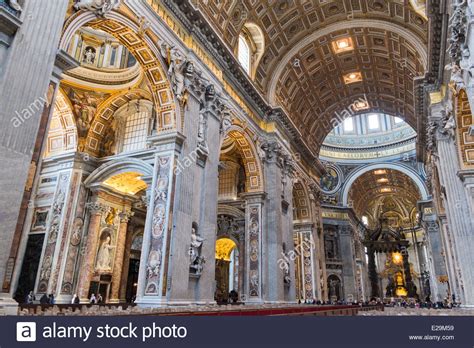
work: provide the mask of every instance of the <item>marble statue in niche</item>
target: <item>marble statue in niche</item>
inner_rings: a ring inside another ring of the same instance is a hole
[[[96,55],[96,51],[95,49],[91,47],[87,47],[84,53],[83,58],[83,63],[89,64],[90,65],[94,64]]]
[[[102,233],[101,241],[102,242],[99,248],[97,259],[96,269],[100,271],[112,271],[112,266],[113,250],[115,247],[111,245],[111,237],[109,232],[106,231]]]
[[[205,239],[197,234],[196,227],[193,225],[191,235],[191,241],[189,253],[190,255],[190,267],[192,271],[195,275],[200,275],[203,269],[204,259],[201,255],[201,250],[204,240]]]

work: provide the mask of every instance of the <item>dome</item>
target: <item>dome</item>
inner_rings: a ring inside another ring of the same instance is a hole
[[[322,145],[320,154],[321,158],[341,161],[357,161],[372,160],[378,158],[388,158],[395,157],[399,158],[401,154],[409,154],[415,152],[416,140],[416,132],[401,118],[379,113],[369,113],[354,116],[346,119],[333,129],[326,137]]]

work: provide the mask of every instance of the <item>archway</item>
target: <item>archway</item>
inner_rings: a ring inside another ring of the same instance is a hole
[[[233,125],[229,128],[222,140],[220,156],[219,172],[218,201],[219,205],[217,218],[218,226],[216,238],[231,238],[237,246],[235,254],[234,272],[235,278],[233,289],[227,289],[225,281],[221,290],[218,286],[216,297],[220,301],[228,301],[229,291],[233,291],[233,299],[244,299],[244,294],[248,293],[249,272],[246,265],[249,247],[246,243],[250,243],[246,236],[246,219],[249,211],[248,200],[250,196],[260,194],[263,190],[263,179],[261,163],[250,134],[234,121]],[[216,279],[221,274],[220,270],[216,269]],[[227,262],[219,261],[220,265]],[[258,249],[258,244],[253,249]]]
[[[293,234],[294,250],[296,255],[295,260],[295,279],[296,299],[301,301],[314,300],[318,295],[317,283],[319,279],[317,272],[320,260],[316,259],[319,253],[315,252],[316,246],[320,244],[315,240],[318,238],[314,228],[314,222],[311,209],[310,202],[305,183],[301,181],[298,181],[293,184]]]
[[[409,177],[416,187],[421,196],[420,198],[424,200],[428,199],[429,195],[427,188],[422,179],[415,170],[409,167],[402,164],[386,163],[379,163],[369,164],[362,166],[352,173],[346,180],[343,187],[342,192],[342,202],[344,206],[347,206],[349,202],[349,193],[354,182],[361,176],[371,171],[380,170],[391,170],[402,173]]]
[[[117,303],[123,301],[134,301],[138,279],[138,267],[141,254],[141,248],[144,223],[147,213],[147,206],[143,203],[153,170],[152,166],[140,160],[129,158],[107,162],[98,168],[83,182],[92,193],[88,204],[94,209],[100,210],[101,214],[94,220],[89,221],[86,245],[87,250],[87,256],[84,260],[87,267],[82,268],[78,288],[78,293],[82,300],[94,294],[101,293],[104,302]]]
[[[236,298],[236,287],[238,290],[238,270],[239,266],[238,262],[239,258],[237,245],[233,239],[223,237],[216,240],[216,249],[215,258],[216,262],[215,269],[215,275],[216,285],[215,298],[218,303],[226,303],[233,298]]]
[[[328,276],[327,281],[327,285],[329,292],[328,296],[329,298],[332,302],[336,302],[342,300],[342,286],[341,279],[336,275],[332,274]]]
[[[135,301],[137,293],[137,289],[139,273],[139,269],[143,239],[143,228],[141,228],[130,238],[131,242],[129,246],[128,261],[128,265],[124,264],[124,266],[129,268],[126,273],[124,267],[124,273],[122,277],[126,279],[126,284],[124,289],[122,289],[122,292],[125,291],[125,298],[126,302],[131,303]],[[127,259],[123,260],[126,263]]]
[[[64,28],[60,44],[60,48],[71,53],[78,45],[77,31],[83,28],[89,28],[97,33],[105,33],[119,42],[123,47],[134,59],[135,65],[131,66],[125,73],[119,71],[116,78],[101,84],[100,80],[93,83],[89,81],[103,70],[95,68],[93,72],[88,71],[89,64],[83,64],[82,71],[66,74],[66,78],[63,82],[75,88],[80,86],[80,91],[84,98],[75,98],[80,109],[85,109],[82,105],[87,104],[89,116],[81,119],[80,149],[96,156],[101,155],[103,139],[114,135],[115,128],[111,127],[114,113],[117,109],[133,100],[149,100],[153,101],[150,125],[157,133],[181,128],[180,119],[177,115],[176,103],[164,68],[166,65],[160,53],[163,48],[156,46],[157,42],[164,43],[150,30],[143,31],[139,24],[119,12],[120,10],[108,13],[107,18],[98,18],[92,13],[88,11],[79,11],[70,17]],[[89,97],[85,91],[89,90],[101,91],[101,94]],[[97,59],[102,59],[103,53],[97,52]],[[118,80],[122,84],[116,86]],[[149,126],[149,135],[152,130]],[[141,83],[143,76],[145,82]]]
[[[46,157],[52,156],[68,152],[72,152],[76,150],[78,137],[76,125],[73,113],[69,102],[63,91],[59,90],[54,103],[54,108],[47,135],[47,141],[43,156]]]

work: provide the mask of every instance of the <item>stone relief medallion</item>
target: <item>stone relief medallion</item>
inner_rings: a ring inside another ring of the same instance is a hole
[[[73,225],[73,233],[71,237],[70,244],[74,246],[76,246],[80,244],[82,237],[82,232],[83,222],[81,218],[76,218]]]
[[[72,294],[72,284],[70,283],[64,283],[62,284],[61,293],[66,294]]]
[[[257,270],[252,270],[250,273],[250,294],[249,292],[250,297],[258,297],[259,295],[259,275]]]
[[[332,165],[327,165],[326,168],[327,173],[323,176],[322,175],[320,185],[323,192],[327,194],[331,194],[337,191],[340,187],[342,183],[342,179],[341,181],[342,176],[340,171],[336,166]]]
[[[250,258],[253,261],[257,261],[258,259],[258,242],[256,240],[252,240],[250,244],[251,244]]]
[[[152,230],[152,234],[154,238],[158,238],[162,236],[164,227],[165,219],[165,212],[166,210],[164,205],[162,204],[157,204],[157,205],[154,210],[153,223]]]

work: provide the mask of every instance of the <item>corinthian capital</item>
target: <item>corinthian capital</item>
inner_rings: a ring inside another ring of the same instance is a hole
[[[124,211],[120,213],[119,214],[120,222],[123,223],[128,223],[129,219],[134,216],[134,212],[128,211]]]
[[[104,204],[97,202],[89,202],[85,205],[88,210],[90,214],[100,214],[107,213],[110,209],[109,207]]]

